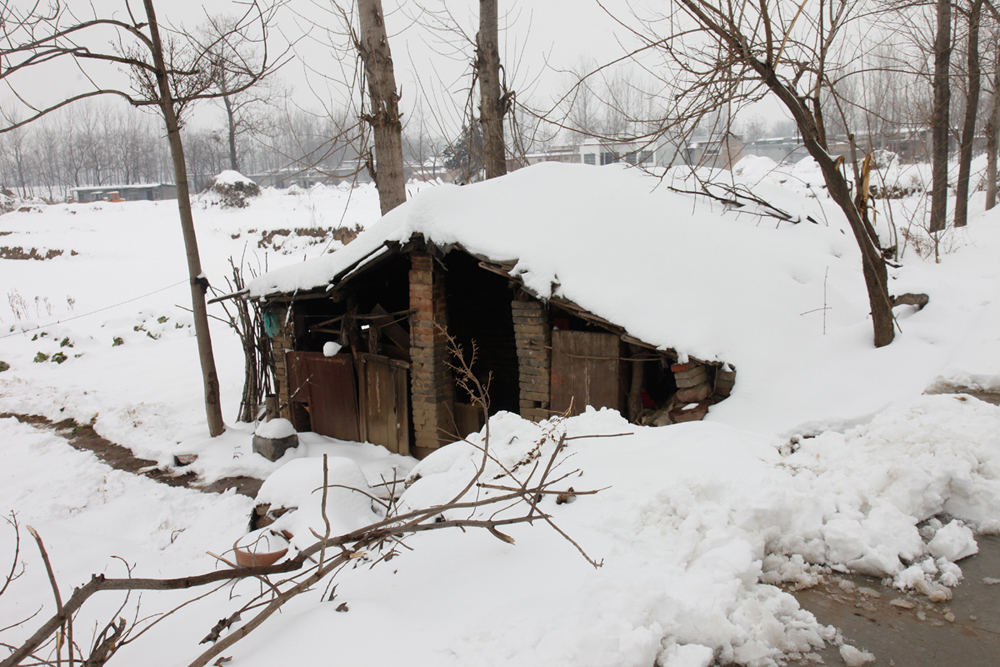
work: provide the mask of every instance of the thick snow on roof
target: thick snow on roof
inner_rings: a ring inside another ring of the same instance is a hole
[[[752,206],[734,209],[714,200],[669,190],[670,182],[624,167],[603,168],[545,163],[476,185],[431,187],[373,224],[348,247],[317,259],[272,271],[249,284],[251,296],[316,289],[381,247],[386,241],[406,241],[416,232],[438,245],[455,244],[496,261],[517,261],[512,272],[540,297],[563,297],[625,328],[631,335],[653,345],[705,360],[725,361],[736,366],[742,388],[764,367],[796,363],[797,350],[810,349],[800,362],[815,359],[815,345],[837,346],[843,338],[823,335],[844,329],[852,343],[871,343],[860,257],[853,240],[838,227],[808,223],[790,224],[752,214]],[[763,198],[783,204],[790,196],[770,185]],[[672,182],[680,189],[697,187],[692,183]],[[773,399],[774,384],[765,391]],[[799,207],[805,199],[793,197]]]
[[[215,183],[217,185],[230,185],[238,183],[248,184],[254,182],[236,170],[224,170],[216,176]]]
[[[852,242],[836,230],[809,224],[797,226],[737,213],[716,202],[670,191],[664,182],[635,170],[551,164],[542,164],[496,180],[464,187],[446,185],[426,190],[367,229],[353,244],[331,255],[273,271],[249,284],[251,296],[308,291],[325,285],[338,274],[373,253],[387,241],[406,241],[415,233],[439,245],[458,244],[473,253],[498,261],[517,261],[513,272],[539,297],[564,297],[626,328],[633,335],[651,344],[720,359],[742,335],[732,331],[752,321],[781,320],[790,305],[797,312],[822,306],[822,295],[807,287],[818,279],[821,285],[826,265],[845,267],[848,281],[856,271]]]

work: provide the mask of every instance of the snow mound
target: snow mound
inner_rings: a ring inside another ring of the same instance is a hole
[[[875,657],[872,653],[860,650],[844,643],[840,648],[839,652],[847,667],[860,667],[867,663],[875,661]]]
[[[323,486],[323,458],[314,457],[295,459],[285,464],[268,477],[256,497],[258,504],[269,504],[274,508],[298,508],[281,516],[271,528],[276,531],[288,530],[293,536],[292,544],[298,548],[303,548],[315,542],[314,534],[324,535],[326,527],[323,516],[322,494]],[[373,508],[372,491],[362,470],[356,462],[346,458],[327,457],[327,495],[325,508],[326,516],[330,523],[330,534],[334,536],[348,533],[378,521],[381,517]]]
[[[251,199],[260,196],[262,190],[255,182],[236,171],[228,170],[219,174],[216,178],[208,193],[209,197],[205,199],[206,203],[214,203],[219,205],[223,208],[244,208],[248,206]]]
[[[276,418],[269,421],[260,423],[255,430],[255,435],[265,438],[272,439],[281,439],[296,434],[296,430],[290,421],[284,418]]]
[[[973,532],[959,520],[951,522],[939,530],[927,545],[927,549],[932,556],[937,559],[943,559],[954,562],[978,553],[978,549]]]

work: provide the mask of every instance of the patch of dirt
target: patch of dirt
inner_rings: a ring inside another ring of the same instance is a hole
[[[989,403],[996,405],[1000,405],[1000,392],[996,391],[987,391],[967,386],[948,383],[939,383],[928,389],[923,393],[930,395],[941,394],[966,394],[983,401]]]
[[[345,245],[353,241],[361,231],[360,225],[353,228],[344,227],[330,228],[297,228],[293,230],[285,229],[277,229],[264,232],[258,243],[259,248],[266,249],[270,246],[273,250],[280,250],[284,240],[275,241],[275,237],[288,237],[292,236],[305,237],[310,237],[314,239],[313,244],[323,243],[329,236]]]
[[[1000,536],[981,535],[976,537],[980,548],[979,554],[959,561],[965,579],[953,589],[953,600],[935,603],[920,594],[902,592],[882,584],[880,580],[859,575],[838,575],[826,577],[824,582],[814,588],[792,592],[802,607],[813,613],[820,622],[840,629],[847,643],[874,654],[876,660],[866,664],[875,667],[938,667],[942,665],[960,665],[964,667],[996,667],[1000,653],[1000,585],[996,585],[1000,580]],[[828,646],[818,653],[826,665],[844,665],[837,646]]]
[[[3,246],[0,249],[0,259],[25,260],[48,260],[63,255],[64,251],[60,249],[50,249],[43,255],[39,253],[37,248],[31,248],[31,250],[26,252],[23,247],[17,246],[13,247]],[[71,251],[71,255],[77,255],[77,251]]]
[[[147,477],[153,480],[170,486],[189,488],[209,493],[221,493],[233,487],[239,493],[255,499],[263,480],[247,477],[233,477],[221,479],[208,485],[200,485],[198,476],[192,471],[185,472],[181,469],[165,469],[157,466],[155,461],[136,457],[130,449],[114,443],[98,435],[91,425],[81,425],[71,419],[54,422],[42,416],[0,413],[0,418],[16,418],[19,422],[43,429],[50,430],[66,439],[69,444],[79,450],[92,452],[105,463],[118,470]]]

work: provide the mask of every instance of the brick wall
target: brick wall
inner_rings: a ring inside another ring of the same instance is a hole
[[[421,458],[452,439],[445,435],[454,430],[452,415],[454,400],[454,384],[451,371],[446,364],[449,360],[444,329],[447,325],[444,277],[431,256],[425,253],[412,253],[409,276],[411,313],[410,317],[411,355],[411,382],[415,456]]]
[[[526,301],[514,300],[512,306],[515,336],[519,369],[520,409],[521,416],[532,421],[540,421],[550,416],[551,328],[549,324],[547,308],[541,302],[534,300]]]

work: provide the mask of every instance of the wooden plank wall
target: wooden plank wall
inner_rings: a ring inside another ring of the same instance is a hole
[[[410,416],[408,406],[408,390],[409,380],[407,364],[378,355],[359,354],[360,376],[359,386],[362,432],[362,439],[385,447],[391,451],[404,455],[410,455]]]
[[[584,331],[552,330],[551,401],[551,411],[561,414],[568,411],[570,416],[581,414],[588,405],[598,408],[608,407],[623,411],[620,360],[620,337],[613,334]]]
[[[317,352],[290,352],[285,355],[290,369],[290,388],[292,393],[298,392],[295,401],[309,405],[310,428],[313,432],[348,441],[357,441],[361,439],[358,417],[358,406],[354,375],[354,364],[351,355],[346,354],[327,357]]]

